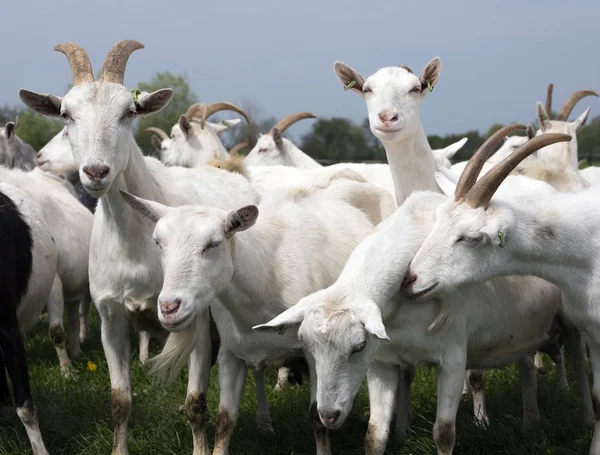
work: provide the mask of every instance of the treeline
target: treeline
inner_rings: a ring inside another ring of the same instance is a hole
[[[295,141],[297,146],[316,160],[331,161],[385,161],[385,151],[380,143],[371,133],[367,118],[359,126],[346,118],[335,117],[326,119],[322,118],[314,121],[310,130]],[[190,105],[200,100],[191,88],[187,76],[163,72],[155,75],[150,81],[139,83],[138,88],[143,91],[151,92],[166,87],[171,87],[174,91],[174,96],[169,106],[159,113],[139,120],[134,124],[136,140],[146,154],[155,154],[150,137],[144,130],[151,126],[159,127],[169,135],[171,128]],[[21,106],[0,106],[0,126],[18,117],[17,134],[37,151],[62,129],[62,121],[45,117],[35,114]],[[251,149],[256,142],[259,133],[265,133],[276,123],[277,119],[266,116],[257,104],[250,100],[243,100],[238,104],[251,118],[252,124],[248,125],[243,123],[222,134],[222,139],[226,147],[230,148],[237,143],[248,142]],[[453,161],[467,160],[488,136],[504,125],[494,124],[484,133],[475,130],[442,136],[436,135],[427,136],[432,149],[444,148],[466,136],[469,140],[455,156]],[[596,163],[600,163],[600,116],[596,116],[578,132],[578,153],[580,158]],[[220,118],[231,118],[230,112]],[[219,115],[210,121],[220,121]],[[293,127],[289,133],[293,134]]]

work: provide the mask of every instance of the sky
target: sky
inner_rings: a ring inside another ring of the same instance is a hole
[[[345,62],[366,77],[382,67],[405,64],[417,73],[436,55],[443,61],[440,82],[421,104],[421,119],[427,134],[447,134],[476,129],[485,132],[492,123],[529,122],[535,118],[535,102],[544,100],[547,83],[555,83],[555,110],[577,89],[600,89],[600,2],[596,0],[564,1],[444,1],[416,2],[371,0],[366,2],[332,0],[274,1],[104,0],[100,1],[33,0],[3,3],[0,18],[0,38],[4,48],[0,65],[0,103],[19,104],[19,87],[62,96],[72,77],[65,56],[53,51],[54,45],[71,40],[86,49],[96,74],[111,46],[122,39],[136,39],[146,46],[130,56],[124,83],[130,88],[162,71],[187,74],[192,88],[204,102],[253,100],[265,115],[278,118],[299,111],[310,111],[321,117],[343,116],[360,123],[366,116],[366,106],[358,94],[344,91],[331,70],[336,59]],[[591,105],[592,117],[600,114],[600,98],[587,98],[574,109],[572,119]],[[289,130],[295,136],[309,128],[312,121],[303,121]]]

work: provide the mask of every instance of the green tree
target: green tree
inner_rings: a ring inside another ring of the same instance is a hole
[[[23,141],[31,145],[34,149],[38,151],[64,127],[63,122],[56,118],[46,117],[27,110],[20,113],[16,133]]]
[[[167,107],[158,113],[141,119],[137,122],[136,136],[136,140],[141,149],[147,154],[155,155],[151,140],[151,136],[143,131],[150,126],[161,128],[169,135],[173,125],[178,122],[179,116],[185,112],[191,104],[198,102],[198,98],[191,88],[186,74],[181,75],[168,72],[159,72],[148,82],[140,82],[137,87],[140,91],[152,92],[164,88],[171,88],[174,92],[173,98]]]
[[[578,155],[580,159],[586,159],[589,164],[593,163],[597,165],[600,164],[600,116],[597,116],[589,122],[589,124],[580,129],[577,134],[578,144]]]
[[[361,161],[374,159],[374,150],[369,147],[368,141],[363,127],[355,125],[347,119],[334,117],[330,119],[320,119],[315,122],[311,131],[303,136],[300,148],[314,159],[322,159],[338,161]]]

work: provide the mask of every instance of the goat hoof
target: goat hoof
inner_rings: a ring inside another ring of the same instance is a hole
[[[71,364],[67,365],[61,365],[60,369],[62,377],[65,379],[69,380],[74,379],[74,372],[73,368]]]

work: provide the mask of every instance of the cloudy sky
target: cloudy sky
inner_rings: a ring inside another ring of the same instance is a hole
[[[422,104],[421,117],[427,134],[442,134],[470,129],[486,130],[493,122],[530,121],[534,118],[536,100],[543,100],[547,83],[555,83],[555,104],[561,104],[575,89],[600,89],[600,1],[584,0],[573,2],[545,0],[489,2],[475,1],[412,2],[375,0],[360,2],[334,0],[272,1],[107,0],[97,1],[7,1],[1,8],[0,36],[3,48],[0,70],[0,103],[19,103],[17,92],[20,87],[62,95],[71,77],[65,57],[53,51],[54,44],[72,40],[86,49],[97,72],[109,48],[120,39],[137,39],[147,47],[131,56],[125,84],[132,87],[161,70],[188,74],[193,89],[205,102],[254,100],[266,114],[278,117],[304,109],[323,117],[344,116],[358,122],[366,116],[366,107],[358,95],[343,90],[331,71],[336,59],[347,63],[366,76],[385,66],[405,64],[417,72],[434,56],[442,58],[443,68],[439,84]],[[592,106],[592,116],[600,115],[600,99],[587,98],[573,113],[578,116],[588,104]],[[294,127],[296,135],[311,124]]]

